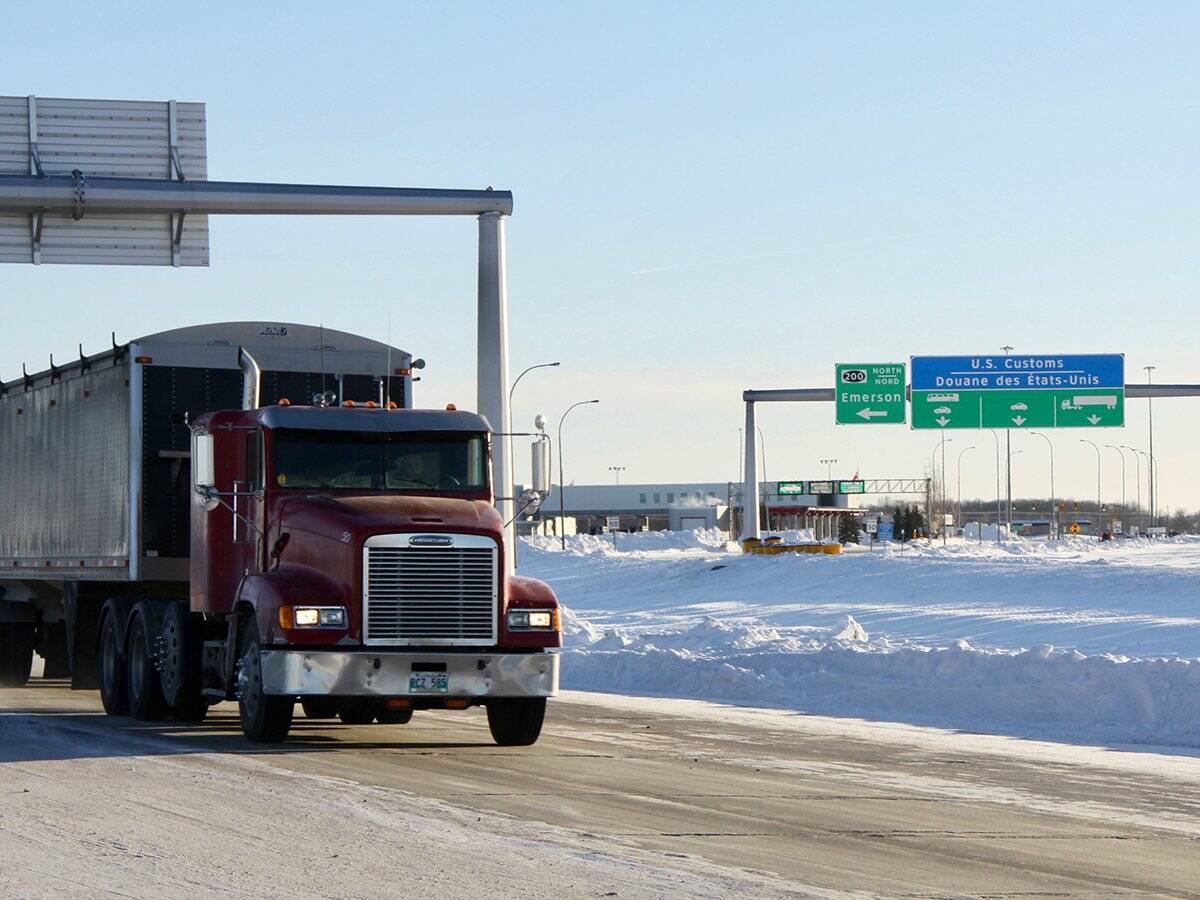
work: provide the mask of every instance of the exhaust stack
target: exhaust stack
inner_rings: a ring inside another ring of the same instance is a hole
[[[239,347],[238,355],[240,368],[243,374],[243,395],[242,408],[246,410],[255,409],[260,406],[260,400],[262,369],[251,354],[243,348]]]

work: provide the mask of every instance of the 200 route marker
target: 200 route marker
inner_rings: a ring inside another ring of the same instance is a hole
[[[839,364],[835,366],[835,386],[836,412],[835,421],[839,424],[904,424],[906,420],[906,368],[904,363],[888,364]]]

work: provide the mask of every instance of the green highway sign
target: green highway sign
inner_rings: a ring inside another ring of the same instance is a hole
[[[802,481],[782,481],[777,483],[777,493],[780,495],[802,495],[806,493],[805,488],[805,483]]]
[[[865,482],[861,480],[851,480],[847,481],[838,481],[838,494],[860,494],[865,493]]]
[[[808,481],[808,493],[813,495],[826,494],[831,494],[835,493],[835,482],[830,480],[824,481]]]
[[[835,371],[836,424],[904,424],[906,420],[906,366],[902,363],[888,364],[836,364]]]
[[[946,391],[912,390],[912,428],[917,429],[1112,427],[1124,425],[1124,389],[1103,388],[1099,389],[1047,390],[960,390]]]
[[[1123,354],[1045,354],[1033,355],[928,356],[911,358],[912,428],[917,429],[1012,428],[1119,427],[1124,425],[1125,402],[1124,359]]]

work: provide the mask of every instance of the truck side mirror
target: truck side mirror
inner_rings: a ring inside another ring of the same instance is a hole
[[[197,493],[207,495],[215,485],[214,440],[212,434],[194,434],[192,440],[192,447],[191,458],[193,486]]]

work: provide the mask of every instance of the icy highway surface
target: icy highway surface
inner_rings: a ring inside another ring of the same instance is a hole
[[[37,679],[26,689],[0,691],[0,897],[190,896],[655,897],[826,896],[829,892],[919,896],[1195,896],[1200,882],[1200,758],[1116,750],[673,700],[571,693],[553,704],[541,742],[530,749],[498,749],[489,741],[483,713],[418,713],[411,725],[348,727],[299,718],[290,743],[265,752],[242,741],[232,705],[221,705],[203,726],[140,723],[101,716],[96,696]]]

